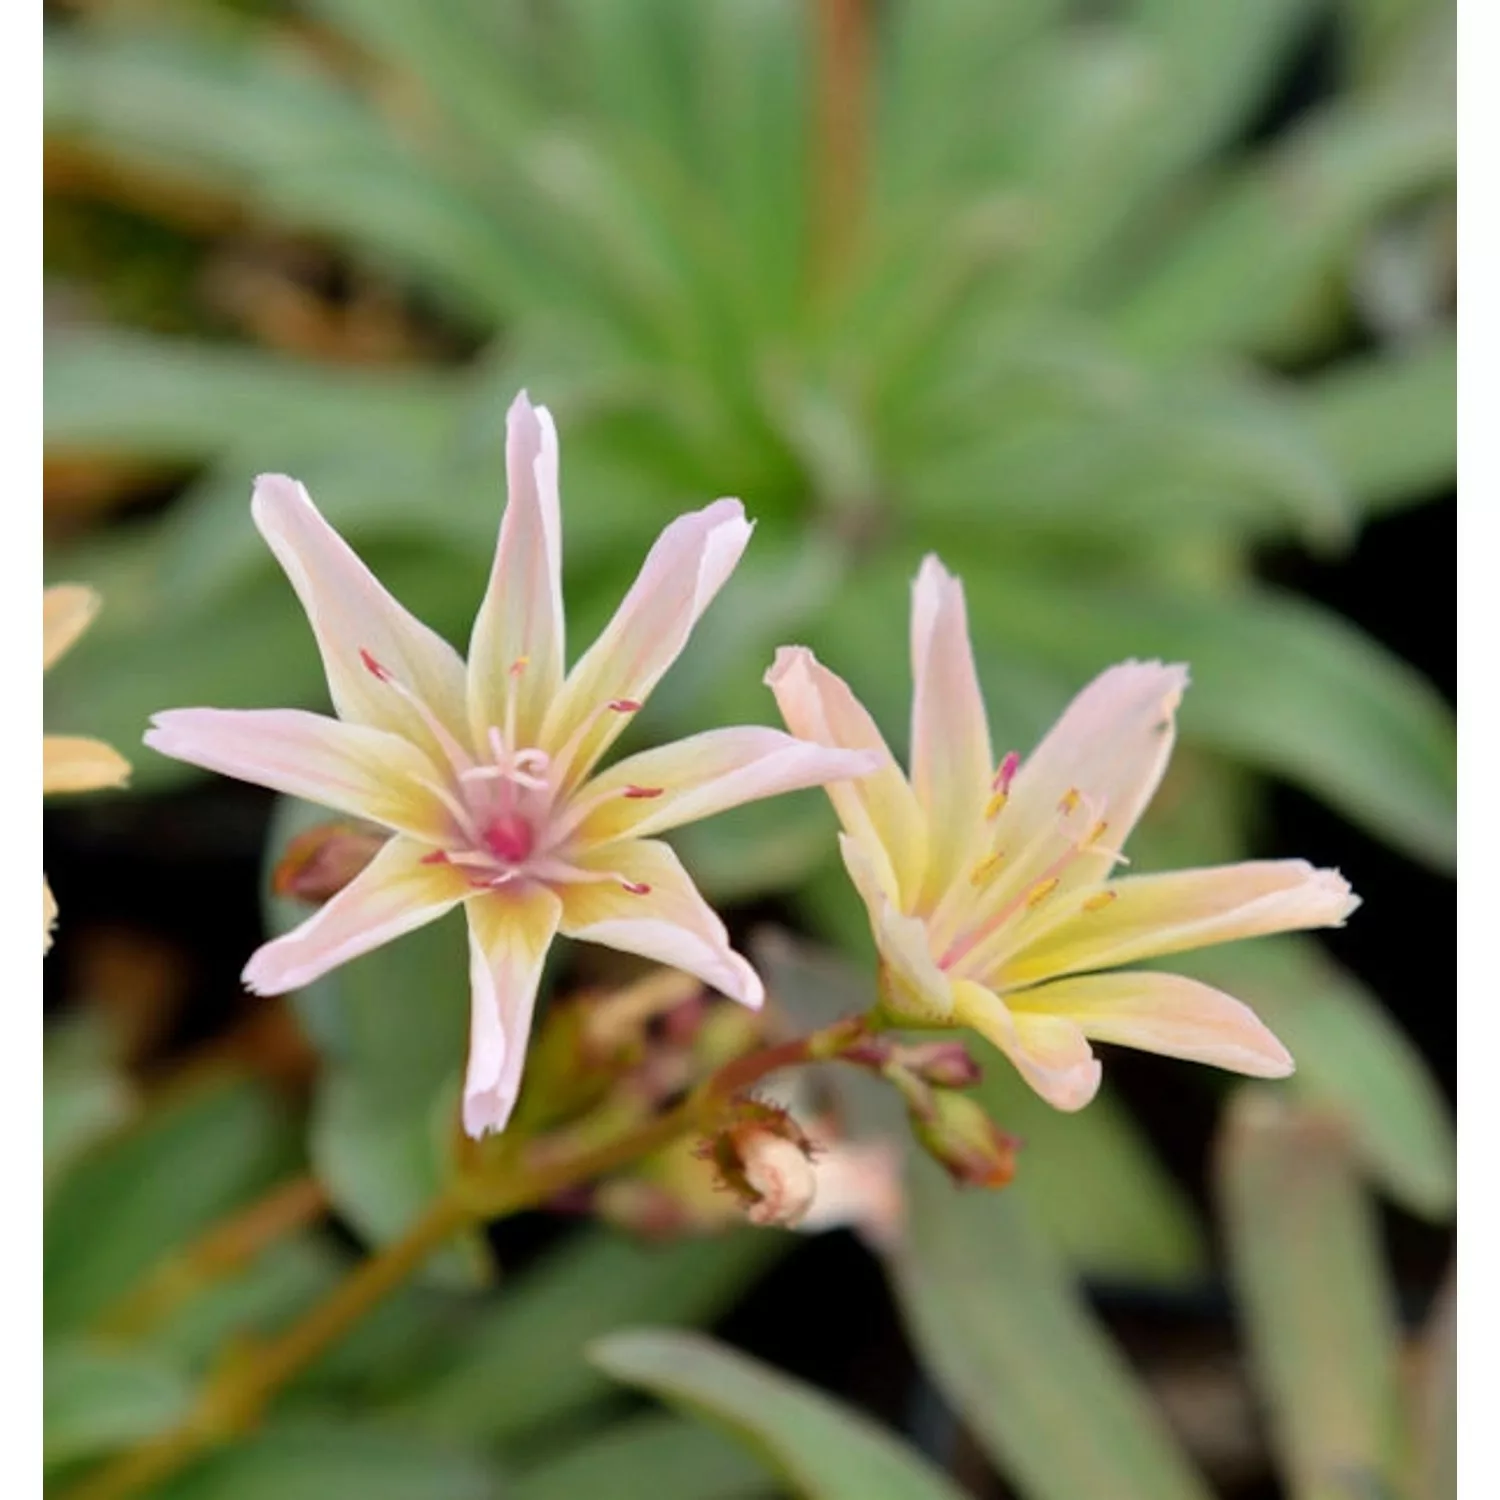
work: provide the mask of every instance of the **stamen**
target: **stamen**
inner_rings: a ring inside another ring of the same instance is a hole
[[[611,710],[618,713],[633,713],[639,711],[642,706],[641,701],[630,699],[620,698],[611,700],[605,705]]]
[[[648,883],[634,882],[619,877],[619,883],[625,891],[633,895],[641,896],[650,895],[652,888]]]
[[[419,863],[423,865],[443,865],[449,863],[449,855],[444,850],[434,849],[420,859]]]
[[[1082,905],[1082,910],[1086,912],[1096,912],[1104,909],[1117,899],[1118,893],[1112,890],[1106,889],[1096,893],[1085,900]]]
[[[364,667],[383,684],[389,686],[413,708],[437,741],[453,768],[460,772],[472,765],[471,757],[436,716],[425,702],[366,649],[361,647],[358,654]]]
[[[1057,811],[1064,816],[1068,816],[1078,808],[1083,799],[1077,787],[1067,790],[1059,801]]]
[[[645,787],[634,785],[629,785],[624,789],[623,796],[628,799],[652,799],[662,795],[664,788],[660,787]]]
[[[996,791],[989,799],[986,804],[983,815],[986,821],[993,821],[1008,803],[1008,793],[1004,791]]]
[[[1025,903],[1028,908],[1034,908],[1055,891],[1061,881],[1059,876],[1051,876],[1039,882],[1029,890],[1025,899]]]
[[[970,883],[976,887],[983,886],[1005,858],[1003,850],[997,850],[978,862],[970,873]]]
[[[473,843],[478,842],[479,835],[477,826],[468,808],[445,787],[422,776],[414,776],[413,781],[438,799],[452,816],[468,842]]]
[[[997,792],[1007,794],[1021,763],[1021,759],[1018,751],[1010,750],[1003,758],[998,768],[991,786]]]
[[[513,662],[508,670],[513,678],[519,678],[524,672],[529,664],[529,656],[522,655]]]

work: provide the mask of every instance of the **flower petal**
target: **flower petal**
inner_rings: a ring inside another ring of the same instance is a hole
[[[471,971],[471,1030],[463,1103],[464,1130],[473,1138],[505,1129],[519,1092],[538,987],[546,955],[558,927],[562,904],[556,895],[544,886],[528,883],[518,890],[503,889],[470,898],[468,905]]]
[[[43,879],[44,924],[44,955],[49,951],[53,941],[53,933],[58,913],[57,904],[44,874]]]
[[[565,935],[641,956],[683,970],[751,1008],[759,1008],[765,998],[762,983],[745,959],[731,949],[723,923],[703,899],[672,849],[663,842],[643,840],[612,845],[578,861],[583,867],[620,878],[559,886],[563,904],[562,930]],[[626,889],[618,880],[629,881],[640,893]]]
[[[893,1141],[881,1139],[864,1142],[838,1141],[823,1145],[813,1159],[816,1193],[812,1204],[797,1226],[802,1232],[816,1233],[846,1227],[856,1230],[874,1249],[891,1249],[899,1239],[905,1216],[901,1152]]]
[[[739,561],[752,529],[738,500],[722,499],[701,510],[680,517],[663,530],[626,597],[604,632],[573,668],[547,714],[541,747],[565,760],[565,785],[576,787],[630,720],[630,711],[611,711],[610,704],[640,704],[683,649],[694,625]]]
[[[517,743],[512,749],[536,744],[546,708],[561,686],[564,675],[564,620],[561,587],[561,530],[558,485],[558,442],[552,418],[545,407],[533,407],[524,391],[517,396],[507,415],[507,499],[488,587],[470,639],[467,704],[474,743],[483,745],[489,727],[511,728]]]
[[[375,662],[421,701],[458,742],[467,743],[466,676],[462,660],[448,643],[409,613],[385,589],[315,507],[301,484],[283,475],[261,475],[256,481],[252,503],[254,520],[291,581],[316,636],[335,709],[341,719],[403,735],[442,761],[444,751],[424,718],[407,697],[371,670],[365,658]]]
[[[790,730],[802,738],[827,746],[875,751],[882,762],[877,770],[859,779],[833,783],[826,788],[845,831],[861,845],[873,866],[879,883],[901,909],[910,910],[917,900],[925,862],[925,818],[914,791],[898,767],[871,716],[840,677],[823,666],[806,647],[781,647],[765,679]]]
[[[1059,1110],[1071,1112],[1085,1107],[1097,1093],[1103,1070],[1078,1024],[1064,1017],[1013,1010],[992,991],[972,981],[960,980],[954,982],[955,1010],[962,1022],[981,1033],[1008,1057],[1026,1081],[1042,1098]]]
[[[1295,1071],[1291,1055],[1247,1006],[1227,994],[1198,981],[1171,974],[1137,971],[1058,980],[1008,997],[1015,1017],[1040,1014],[1064,1018],[1093,1039],[1207,1064],[1258,1077],[1284,1077]]]
[[[129,778],[131,767],[112,747],[94,738],[45,735],[43,741],[43,794],[59,792],[83,792],[123,785]]]
[[[1169,759],[1175,738],[1175,711],[1188,680],[1185,666],[1130,661],[1108,669],[1081,691],[1019,769],[996,827],[996,843],[1013,852],[1036,844],[1038,835],[1057,825],[1060,805],[1075,792],[1089,801],[1106,825],[1096,851],[1082,850],[1063,875],[1063,886],[1087,884],[1105,877],[1115,862],[1114,858],[1156,790]],[[1003,877],[993,892],[996,902],[1008,901],[1015,893]],[[1017,867],[1013,878],[1023,885],[1035,877],[1037,871]]]
[[[839,835],[840,850],[851,879],[866,906],[876,946],[883,965],[885,982],[895,989],[886,1002],[911,1024],[940,1024],[951,1015],[953,1003],[950,981],[931,955],[927,926],[918,918],[901,913],[882,884],[868,848],[848,834]]]
[[[442,916],[472,892],[470,884],[451,866],[424,862],[429,850],[418,842],[400,837],[390,840],[355,879],[299,927],[257,949],[242,974],[244,984],[257,994],[278,994],[301,988],[339,965]]]
[[[1055,894],[1029,923],[1023,923],[991,978],[1005,990],[1067,974],[1114,967],[1152,957],[1277,932],[1340,925],[1360,903],[1340,874],[1297,860],[1253,862],[1112,880],[1106,886]]]
[[[928,837],[924,900],[935,902],[955,878],[968,871],[987,832],[983,816],[995,763],[976,673],[962,585],[931,554],[924,560],[914,585],[911,630],[913,695],[911,784],[926,817]]]
[[[87,586],[76,584],[60,584],[44,589],[43,646],[44,650],[43,669],[50,668],[78,639],[97,613],[101,602],[97,593]]]
[[[298,710],[223,710],[201,709],[170,710],[155,715],[144,742],[164,755],[382,824],[433,845],[450,842],[454,830],[449,812],[421,783],[440,784],[441,778],[425,754],[399,735]]]
[[[653,835],[749,802],[864,774],[880,767],[879,757],[872,752],[826,748],[770,728],[747,726],[709,731],[625,758],[594,778],[582,790],[577,816],[580,838],[585,842],[603,842],[624,837]]]

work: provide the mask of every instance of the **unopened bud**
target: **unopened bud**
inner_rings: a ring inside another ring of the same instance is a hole
[[[976,1086],[982,1079],[982,1069],[969,1053],[964,1043],[938,1041],[899,1048],[896,1059],[900,1065],[930,1085],[947,1089],[966,1089]]]
[[[805,1133],[784,1109],[762,1101],[746,1099],[736,1105],[737,1119],[706,1143],[703,1154],[712,1161],[723,1184],[738,1195],[752,1224],[793,1226],[798,1223],[812,1206],[816,1191],[816,1179],[812,1163],[813,1145]]]
[[[1015,1176],[1018,1139],[1000,1130],[977,1102],[962,1094],[943,1089],[933,1089],[926,1107],[910,1111],[911,1128],[918,1141],[960,1185],[1005,1187]]]
[[[272,873],[271,884],[275,895],[293,898],[315,905],[324,903],[340,892],[365,869],[388,840],[389,835],[367,825],[345,822],[328,822],[304,831],[291,840]]]

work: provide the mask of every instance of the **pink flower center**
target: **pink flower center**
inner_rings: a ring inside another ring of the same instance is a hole
[[[482,829],[481,838],[485,847],[499,859],[513,865],[521,865],[531,855],[536,843],[536,832],[531,822],[519,812],[509,811],[494,815]]]

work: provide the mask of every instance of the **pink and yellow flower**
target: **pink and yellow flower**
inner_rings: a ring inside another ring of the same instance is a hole
[[[661,534],[618,612],[594,645],[565,672],[557,439],[550,416],[521,395],[507,417],[508,498],[487,593],[474,627],[467,661],[393,599],[320,515],[299,483],[267,475],[255,483],[252,516],[298,592],[321,651],[337,718],[295,710],[176,709],[156,716],[146,742],[162,753],[380,824],[393,834],[366,869],[300,927],[258,949],[243,972],[257,993],[284,993],[462,904],[467,914],[471,959],[471,1033],[462,1118],[471,1136],[504,1128],[516,1099],[543,960],[557,932],[685,969],[746,1006],[760,1006],[764,989],[660,833],[742,803],[866,772],[874,756],[815,745],[763,726],[717,729],[596,768],[684,646],[696,621],[734,569],[752,531],[737,500],[723,499],[676,520]]]
[[[827,746],[875,751],[882,761],[877,773],[828,788],[844,830],[840,843],[847,869],[866,906],[881,958],[885,1009],[909,1026],[971,1026],[1004,1052],[1036,1091],[1060,1110],[1081,1109],[1096,1093],[1102,1072],[1089,1040],[1116,1043],[1268,1078],[1292,1072],[1292,1057],[1247,1007],[1225,993],[1185,977],[1148,971],[1102,972],[1171,953],[1274,932],[1339,925],[1359,903],[1340,874],[1296,860],[1264,861],[1162,874],[1117,876],[1121,846],[1154,793],[1172,751],[1175,711],[1188,678],[1184,667],[1132,661],[1109,669],[1083,690],[1027,760],[1010,751],[996,763],[978,686],[961,584],[929,556],[914,585],[911,643],[914,684],[910,779],[903,775],[873,721],[845,683],[804,648],[783,648],[767,678],[791,731]]]
[[[76,793],[121,786],[129,779],[130,766],[112,747],[97,739],[75,736],[43,735],[43,794]],[[94,590],[79,584],[60,584],[44,590],[43,671],[49,669],[81,636],[97,613],[100,601]],[[44,953],[50,949],[58,907],[44,874],[43,881]]]

